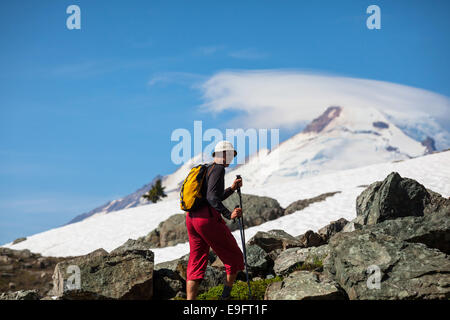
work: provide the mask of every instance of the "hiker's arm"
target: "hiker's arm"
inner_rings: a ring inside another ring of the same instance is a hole
[[[229,188],[225,189],[225,190],[222,197],[222,201],[226,199],[235,192],[234,191],[230,186]]]
[[[206,198],[209,204],[229,220],[231,216],[231,212],[223,205],[222,201],[225,194],[224,189],[224,168],[220,166],[215,166],[217,167],[213,168],[208,179],[207,193]]]

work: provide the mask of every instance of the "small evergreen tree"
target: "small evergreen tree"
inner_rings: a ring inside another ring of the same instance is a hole
[[[142,197],[146,199],[155,203],[161,199],[162,197],[166,197],[167,196],[164,191],[165,187],[163,187],[161,183],[161,179],[158,179],[149,191],[145,194]]]

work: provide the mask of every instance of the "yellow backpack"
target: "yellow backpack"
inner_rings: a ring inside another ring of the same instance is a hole
[[[183,183],[180,192],[180,208],[185,211],[193,211],[199,208],[202,203],[203,196],[201,191],[203,183],[207,175],[207,170],[209,165],[205,164],[201,164],[192,168]],[[211,171],[209,169],[208,176]],[[214,167],[214,162],[213,164],[211,167]]]

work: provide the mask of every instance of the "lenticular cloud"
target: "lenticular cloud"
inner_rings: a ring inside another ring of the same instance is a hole
[[[262,70],[260,71],[230,71],[217,73],[207,80],[201,87],[203,94],[204,103],[201,108],[208,111],[215,112],[230,110],[239,111],[243,113],[233,120],[234,124],[246,127],[266,127],[291,128],[311,120],[319,115],[329,106],[343,106],[363,108],[373,107],[388,114],[403,114],[409,117],[419,118],[426,115],[435,118],[444,126],[450,121],[450,101],[448,97],[425,90],[398,84],[381,81],[354,78],[297,71]]]

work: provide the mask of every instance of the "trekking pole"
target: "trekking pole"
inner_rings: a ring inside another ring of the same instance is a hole
[[[249,279],[248,270],[247,259],[245,241],[245,237],[244,226],[243,217],[241,216],[242,217],[238,217],[238,221],[242,243],[245,267],[247,284],[248,284],[249,296],[249,300],[253,298],[252,297]],[[235,207],[240,207],[242,210],[242,200],[240,186],[239,188],[238,186],[237,191],[239,197],[239,201],[240,205]],[[238,179],[242,179],[240,175],[237,175],[236,178]]]

